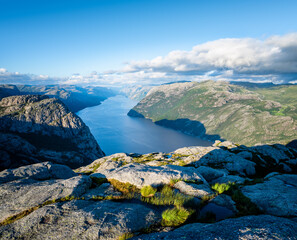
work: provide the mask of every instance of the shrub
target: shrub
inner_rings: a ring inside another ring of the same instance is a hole
[[[144,186],[141,190],[141,195],[144,197],[153,197],[157,191],[157,189],[152,187],[153,186]]]
[[[181,208],[172,208],[174,209],[169,209],[165,210],[162,214],[162,220],[163,218],[162,225],[167,226],[177,226],[183,224],[188,218],[190,214],[190,213],[187,209]]]
[[[216,191],[220,194],[221,194],[228,191],[231,187],[235,185],[235,183],[229,182],[227,183],[215,183],[212,187],[212,189]]]

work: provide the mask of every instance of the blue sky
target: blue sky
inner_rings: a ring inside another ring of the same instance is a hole
[[[176,50],[190,51],[194,46],[208,42],[226,38],[253,38],[261,41],[275,35],[284,35],[297,32],[297,1],[289,0],[251,0],[247,1],[233,0],[123,0],[87,0],[83,1],[43,0],[0,0],[0,27],[1,31],[0,44],[1,48],[0,61],[0,68],[4,68],[11,72],[31,73],[62,77],[66,77],[76,73],[87,75],[94,71],[101,72],[123,68],[126,62],[154,59],[158,56],[165,56],[170,52]]]

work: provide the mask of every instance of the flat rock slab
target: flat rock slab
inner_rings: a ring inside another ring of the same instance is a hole
[[[156,233],[134,237],[133,240],[153,240],[158,239],[167,240],[171,239],[196,240],[214,240],[212,239],[228,240],[233,239],[250,240],[254,239],[263,240],[296,239],[297,233],[297,222],[284,218],[266,215],[260,215],[258,216],[246,216],[244,217],[224,220],[213,224],[205,224],[199,223],[189,224],[179,228],[171,232],[163,233]]]
[[[0,185],[0,223],[9,217],[22,212],[26,210],[44,203],[44,202],[69,196],[70,195],[78,197],[85,193],[87,189],[91,186],[91,179],[87,176],[78,176],[65,180],[53,180],[39,181],[32,179],[24,178],[26,179],[17,180],[7,183]]]
[[[42,162],[44,163],[39,163],[25,166],[14,169],[8,169],[0,172],[0,183],[4,183],[16,180],[25,178],[29,178],[37,180],[56,179],[65,179],[73,177],[76,175],[68,166],[58,164],[54,164],[49,162]]]
[[[174,188],[178,189],[181,192],[187,195],[193,196],[196,197],[201,198],[204,196],[210,195],[214,193],[211,189],[208,184],[199,184],[187,183],[183,181],[178,181],[174,186]]]
[[[113,179],[117,180],[121,182],[127,182],[136,186],[140,188],[147,185],[157,186],[165,184],[169,184],[171,179],[181,179],[199,181],[203,182],[207,184],[205,180],[198,172],[195,168],[191,167],[184,167],[171,165],[161,166],[158,167],[141,164],[132,163],[119,168],[113,169],[103,169],[101,168],[96,171],[97,173],[90,175],[96,177],[96,174],[100,174],[99,178],[100,177],[104,176],[108,179]]]
[[[91,189],[90,189],[83,195],[82,195],[86,200],[91,199],[94,197],[101,196],[99,197],[116,196],[121,196],[122,194],[122,193],[115,190],[113,186],[109,183],[104,183],[99,186],[95,188]]]
[[[48,205],[37,210],[16,222],[0,228],[0,239],[39,239],[37,240],[52,239],[116,239],[125,233],[138,231],[149,226],[154,223],[161,220],[160,214],[140,204],[136,204],[107,201],[97,201],[74,200],[72,201]]]
[[[205,166],[201,166],[197,168],[198,172],[204,177],[207,182],[210,182],[218,178],[228,175],[228,171],[221,170],[217,169],[215,169]]]
[[[279,216],[286,216],[297,217],[297,175],[289,174],[284,174],[282,175],[273,175],[269,178],[263,183],[256,184],[254,185],[246,186],[241,189],[243,194],[250,198],[258,207],[268,214]]]

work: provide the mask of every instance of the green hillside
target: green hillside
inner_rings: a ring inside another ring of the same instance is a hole
[[[218,135],[222,138],[241,144],[252,145],[259,143],[281,143],[285,144],[297,138],[297,86],[293,85],[283,85],[263,88],[251,87],[246,87],[223,82],[206,81],[199,83],[194,82],[188,83],[180,83],[156,87],[151,90],[146,97],[132,109],[146,118],[151,118],[154,122],[164,125],[162,120],[166,119],[173,121],[180,119],[186,119],[203,124],[206,130],[206,135]],[[190,133],[198,132],[181,125],[179,130]],[[134,116],[133,111],[129,111],[129,115]],[[202,132],[201,137],[207,137]]]

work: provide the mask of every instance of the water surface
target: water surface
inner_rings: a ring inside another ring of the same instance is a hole
[[[208,146],[212,144],[211,142],[187,135],[171,129],[159,126],[147,119],[135,118],[127,116],[128,111],[138,103],[122,95],[117,95],[117,96],[109,98],[100,105],[83,109],[77,113],[90,129],[103,151],[108,155],[121,152],[132,153],[141,153],[141,154],[153,152],[170,152],[182,147],[189,146]]]

